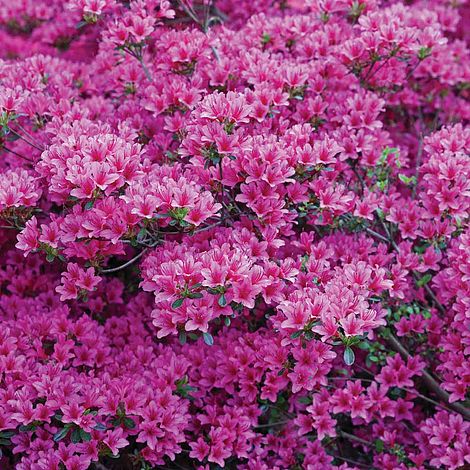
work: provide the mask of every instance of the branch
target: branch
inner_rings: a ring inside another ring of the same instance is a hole
[[[389,243],[389,239],[377,232],[367,227],[365,229],[366,232],[387,244]]]
[[[422,374],[423,380],[429,389],[435,393],[440,399],[448,403],[448,406],[456,412],[462,415],[465,419],[470,421],[470,409],[469,409],[463,405],[456,403],[450,403],[449,400],[450,395],[444,390],[440,386],[437,382],[426,369],[423,369]],[[401,343],[393,334],[386,335],[386,340],[394,350],[398,352],[403,358],[407,359],[413,357]]]
[[[42,152],[44,151],[44,148],[42,148],[38,146],[30,141],[13,129],[14,128],[9,127],[9,130],[13,133],[19,138],[34,148]]]
[[[292,422],[291,420],[282,420],[284,421],[279,421],[277,422],[264,424],[253,426],[254,429],[269,428],[275,426],[283,425]]]
[[[33,160],[30,159],[15,151],[8,148],[4,146],[0,148],[8,152],[13,154],[18,157],[25,160],[26,161],[30,163],[33,163]]]
[[[386,237],[366,227],[366,232],[382,241],[386,242],[391,244],[394,249],[398,254],[400,250],[398,246],[391,236],[389,231],[386,225],[382,219],[379,219],[383,229],[387,235]],[[446,314],[446,309],[439,301],[429,285],[425,283],[424,288],[429,296],[433,301],[436,307],[442,314]],[[420,280],[419,276],[414,273],[411,274],[415,280]]]
[[[96,469],[97,470],[110,470],[106,466],[99,462],[93,462],[93,464]]]
[[[339,433],[341,437],[342,437],[349,440],[354,441],[366,446],[372,447],[375,445],[371,442],[366,440],[349,433],[342,431],[339,432]]]

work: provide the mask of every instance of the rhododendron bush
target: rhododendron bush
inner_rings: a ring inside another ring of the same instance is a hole
[[[470,34],[470,5],[461,0],[404,1],[354,0],[0,0],[0,468],[5,470],[250,469],[462,469],[470,467]]]

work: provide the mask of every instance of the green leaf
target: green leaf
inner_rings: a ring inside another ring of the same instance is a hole
[[[301,396],[298,400],[299,403],[303,404],[307,404],[307,405],[312,403],[312,401],[310,397],[306,396],[302,397]]]
[[[144,227],[139,230],[139,231],[136,238],[137,238],[138,241],[140,241],[144,240],[146,235],[147,235],[147,229]]]
[[[398,176],[400,180],[401,181],[406,185],[408,185],[415,184],[416,180],[416,179],[414,176],[408,177],[405,175],[401,173]]]
[[[103,431],[107,430],[107,428],[105,424],[101,423],[98,423],[92,428],[99,431]]]
[[[80,437],[83,442],[87,442],[91,441],[91,434],[82,429],[80,429]]]
[[[8,439],[12,437],[16,434],[15,431],[2,431],[4,432],[0,432],[0,438],[3,438]]]
[[[10,133],[9,135],[8,133],[7,141],[9,142],[13,142],[21,138],[20,137],[20,136],[16,134],[12,133]]]
[[[22,425],[19,427],[19,431],[24,432],[34,431],[36,429],[36,425],[31,423],[32,424],[26,425]]]
[[[79,443],[81,439],[80,433],[80,429],[75,429],[72,431],[71,438],[72,443]]]
[[[174,309],[181,307],[184,301],[184,298],[178,298],[180,299],[176,299],[172,304],[171,307]]]
[[[92,207],[93,209],[94,201],[92,200],[90,201],[88,201],[85,205],[85,210],[90,210]]]
[[[225,295],[226,294],[221,294],[218,300],[218,305],[221,307],[225,307],[227,305],[227,301]]]
[[[190,299],[194,299],[203,298],[203,294],[199,292],[193,292],[188,295],[188,296]]]
[[[11,445],[11,441],[8,439],[0,439],[0,445],[7,446]]]
[[[123,421],[124,426],[128,429],[134,429],[136,426],[136,424],[133,419],[129,417],[125,417]]]
[[[271,36],[269,34],[265,33],[262,36],[262,37],[261,41],[263,45],[264,45],[268,44],[271,40]]]
[[[418,52],[418,56],[419,60],[423,60],[430,56],[432,52],[432,49],[429,47],[424,46],[420,48]]]
[[[211,334],[207,332],[205,332],[204,334],[203,332],[203,337],[204,341],[208,346],[212,346],[214,344],[214,340]]]
[[[230,317],[225,317],[224,320],[225,326],[229,327],[231,325],[231,321]]]
[[[355,356],[354,352],[350,347],[346,347],[344,353],[343,358],[346,365],[350,366],[354,364],[355,360]]]
[[[62,440],[66,437],[69,432],[69,428],[67,427],[65,427],[54,434],[53,438],[54,442],[58,442]]]
[[[301,330],[296,332],[295,332],[291,334],[290,338],[292,339],[296,339],[300,337],[303,333],[303,331]]]
[[[432,279],[432,275],[428,273],[416,281],[418,287],[422,287],[425,285]]]
[[[304,336],[306,337],[304,338],[308,341],[312,340],[314,336],[314,333],[311,331],[306,331]]]
[[[182,345],[186,344],[187,338],[186,332],[184,331],[180,331],[179,336],[179,341],[181,345]]]
[[[46,259],[47,261],[51,263],[52,262],[54,261],[55,257],[53,254],[47,254]]]
[[[384,442],[382,440],[378,439],[377,438],[374,442],[376,451],[379,453],[383,452],[384,448]]]

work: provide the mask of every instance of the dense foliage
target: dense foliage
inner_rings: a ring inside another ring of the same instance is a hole
[[[198,2],[157,0],[0,0],[0,320],[0,467],[7,470],[164,469],[461,469],[470,467],[470,224],[470,103],[469,6],[460,0],[406,1],[354,0],[227,0]]]

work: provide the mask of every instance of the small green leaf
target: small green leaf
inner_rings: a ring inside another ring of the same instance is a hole
[[[227,305],[227,301],[225,295],[226,294],[221,294],[218,300],[218,305],[221,307],[225,307]]]
[[[26,425],[22,425],[19,427],[19,431],[24,432],[34,431],[36,429],[36,425],[31,423],[32,424]]]
[[[92,200],[90,201],[88,201],[85,205],[85,210],[90,210],[92,207],[93,209],[94,201]]]
[[[212,346],[214,344],[214,340],[211,334],[207,332],[204,332],[203,335],[204,342],[209,346]]]
[[[98,423],[92,428],[99,431],[102,431],[107,430],[106,424],[105,426],[103,423]]]
[[[58,442],[65,438],[69,432],[69,428],[67,427],[65,427],[54,434],[53,438],[54,442]]]
[[[199,292],[193,292],[188,295],[188,296],[190,299],[194,299],[203,298],[203,294]]]
[[[179,336],[179,341],[181,345],[182,345],[186,344],[187,338],[186,332],[184,331],[180,331]]]
[[[8,133],[7,141],[9,142],[13,142],[21,138],[20,137],[20,136],[16,134],[12,133],[10,133],[9,135]]]
[[[140,241],[144,240],[147,234],[147,229],[144,227],[139,230],[139,231],[136,238],[137,238],[138,241]]]
[[[268,44],[271,40],[271,36],[269,34],[265,33],[262,36],[262,37],[261,41],[263,45],[264,45]]]
[[[225,317],[224,320],[225,326],[229,327],[231,325],[231,321],[230,317]]]
[[[382,440],[378,439],[377,438],[374,442],[376,451],[379,453],[383,452],[384,448],[384,442]]]
[[[75,429],[72,431],[71,438],[72,443],[79,443],[81,439],[80,433],[80,429]]]
[[[52,262],[54,261],[55,257],[53,254],[47,254],[46,259],[47,261],[51,263]]]
[[[432,50],[430,47],[422,46],[418,51],[418,58],[419,60],[423,60],[430,56],[432,52]]]
[[[136,424],[133,419],[129,417],[125,417],[123,421],[124,426],[128,429],[134,429],[136,426]]]
[[[417,179],[413,176],[409,177],[401,173],[398,176],[401,182],[402,182],[406,185],[408,185],[415,184],[416,180]]]
[[[0,445],[6,446],[10,446],[11,445],[11,441],[8,439],[0,439]]]
[[[312,340],[314,336],[314,333],[313,332],[309,330],[310,331],[306,331],[304,336],[306,337],[304,338],[308,341]]]
[[[181,307],[184,301],[184,298],[178,298],[180,299],[176,299],[172,304],[171,307],[174,309]]]
[[[91,434],[82,429],[80,429],[80,437],[83,442],[87,442],[91,441]]]
[[[306,396],[302,397],[301,396],[298,400],[299,403],[303,404],[307,404],[307,405],[312,403],[312,401],[310,397]]]
[[[290,338],[292,339],[296,339],[300,337],[303,333],[303,331],[301,330],[296,332],[295,332],[291,334]]]
[[[416,281],[418,287],[422,287],[425,285],[432,279],[432,275],[428,273]]]
[[[346,365],[350,366],[354,364],[355,360],[355,356],[354,352],[350,347],[346,347],[344,353],[343,358]]]

